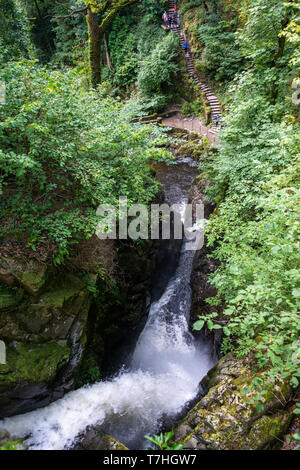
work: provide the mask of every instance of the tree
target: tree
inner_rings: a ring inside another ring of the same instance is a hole
[[[80,9],[74,10],[65,5],[65,8],[70,12],[64,16],[56,16],[55,18],[61,19],[68,18],[76,14],[81,14],[86,13],[89,37],[89,53],[90,75],[90,79],[92,87],[96,88],[101,80],[101,44],[105,33],[115,16],[124,8],[137,2],[139,0],[85,0],[86,7]]]
[[[122,9],[134,3],[139,0],[87,0],[87,19],[89,35],[89,49],[90,77],[92,86],[95,87],[101,82],[101,45],[104,35],[104,34],[114,18]]]
[[[0,0],[0,60],[4,62],[12,59],[16,59],[23,55],[28,56],[28,52],[30,47],[27,22],[23,18],[22,12],[15,4],[12,0]]]

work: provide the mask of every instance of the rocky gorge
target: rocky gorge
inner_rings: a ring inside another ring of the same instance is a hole
[[[29,412],[46,406],[80,385],[88,376],[87,369],[97,367],[104,379],[129,364],[139,336],[147,320],[151,297],[158,300],[168,285],[168,279],[173,276],[179,261],[180,245],[175,240],[168,244],[149,244],[138,250],[132,246],[119,246],[116,264],[119,271],[118,302],[114,301],[105,291],[103,282],[99,278],[96,284],[100,290],[95,298],[84,276],[51,272],[33,262],[26,264],[19,260],[4,257],[1,262],[2,295],[0,333],[7,343],[7,365],[1,367],[1,408],[2,418]],[[204,339],[210,343],[210,355],[217,363],[199,383],[198,402],[194,399],[184,406],[184,418],[179,407],[172,419],[175,426],[174,441],[182,444],[184,449],[259,449],[276,448],[291,422],[292,414],[287,410],[292,388],[280,380],[264,399],[263,408],[260,412],[243,392],[258,373],[252,358],[239,359],[231,352],[220,359],[221,333],[205,330],[196,334],[200,342]],[[213,310],[204,300],[216,292],[209,282],[209,276],[218,266],[209,256],[210,251],[205,244],[192,260],[190,279],[191,294],[190,327],[199,316]],[[115,429],[108,424],[110,418],[101,425],[88,425],[86,430],[76,436],[74,449],[104,449],[123,450],[128,447],[103,432],[110,433]],[[205,219],[209,217],[215,205],[204,198],[203,180],[190,180],[189,203],[204,203]],[[161,179],[165,191],[174,186],[176,170],[157,167],[157,175]],[[24,437],[21,426],[16,422],[4,419],[3,424],[13,434]],[[89,272],[88,279],[95,279],[95,273]],[[164,427],[170,425],[170,420],[165,420]],[[192,136],[192,148],[196,142]],[[160,283],[156,279],[160,273]]]

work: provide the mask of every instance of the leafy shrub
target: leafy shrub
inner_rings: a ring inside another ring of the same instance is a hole
[[[95,92],[83,90],[75,70],[64,74],[50,71],[31,62],[9,63],[0,71],[0,79],[7,83],[7,106],[0,106],[0,148],[1,238],[25,241],[34,250],[39,243],[54,245],[56,263],[68,254],[71,247],[82,239],[92,237],[97,224],[96,209],[100,204],[107,203],[116,205],[120,195],[128,197],[129,204],[136,202],[147,203],[152,199],[158,188],[148,164],[149,159],[168,155],[162,148],[155,151],[156,145],[160,141],[161,131],[150,126],[130,123],[135,109],[110,99],[105,99]]]
[[[218,297],[208,301],[212,306],[225,301],[226,307],[224,314],[227,325],[224,329],[226,336],[223,345],[223,353],[237,346],[237,355],[252,354],[260,367],[266,371],[266,377],[273,382],[279,377],[288,378],[294,387],[299,386],[299,354],[300,318],[299,313],[300,299],[299,250],[299,195],[299,154],[300,140],[299,126],[289,114],[293,109],[287,107],[287,83],[294,71],[287,66],[292,51],[288,47],[286,53],[285,67],[259,67],[250,50],[247,59],[255,61],[255,67],[241,74],[229,89],[231,97],[230,107],[222,134],[219,154],[204,165],[213,184],[207,193],[217,201],[219,205],[208,226],[208,245],[216,247],[212,256],[220,261],[220,266],[211,276],[211,282],[218,288]],[[222,327],[214,313],[208,318],[203,318],[194,326],[200,330],[206,321],[210,329]],[[274,37],[273,47],[268,43],[267,50],[275,50],[278,39]]]
[[[137,85],[142,95],[145,102],[156,99],[158,100],[155,111],[162,107],[163,101],[162,97],[165,97],[165,102],[168,102],[168,94],[172,96],[172,86],[174,86],[176,75],[180,70],[178,62],[178,38],[174,35],[168,35],[159,43],[158,43],[149,56],[144,58],[140,65],[137,81]]]
[[[20,450],[19,447],[21,443],[22,445],[23,439],[20,439],[20,440],[8,442],[5,443],[0,445],[0,451],[9,450],[9,451],[16,450]]]
[[[183,445],[172,442],[172,438],[174,434],[174,430],[169,432],[159,434],[161,435],[145,436],[145,439],[154,444],[161,450],[181,450],[183,447]],[[153,450],[151,447],[147,450]]]
[[[139,69],[139,64],[145,57],[149,55],[157,43],[158,43],[164,38],[165,34],[161,27],[161,18],[163,10],[166,5],[166,1],[148,0],[147,1],[139,2],[129,8],[124,9],[114,20],[108,35],[108,43],[110,56],[113,66],[113,71],[106,70],[107,78],[117,87],[125,88],[126,92],[136,82]]]
[[[16,5],[13,0],[0,0],[0,62],[2,62],[23,56],[28,56],[28,53],[31,47],[30,45],[28,29],[29,31],[28,23],[25,21],[21,11]]]

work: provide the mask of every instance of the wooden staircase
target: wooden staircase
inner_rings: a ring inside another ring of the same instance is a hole
[[[221,107],[220,103],[218,99],[206,84],[202,82],[195,76],[194,66],[191,51],[189,50],[190,55],[190,59],[186,59],[187,66],[187,70],[189,75],[195,82],[205,94],[210,107],[211,108],[213,125],[212,130],[216,130],[219,128],[215,124],[215,119],[217,115],[221,118]],[[183,45],[185,41],[183,33],[180,27],[177,26],[170,29],[177,34],[179,38],[180,44],[183,51],[184,49]],[[173,16],[174,12],[174,8],[175,4],[174,0],[168,0],[168,14]]]

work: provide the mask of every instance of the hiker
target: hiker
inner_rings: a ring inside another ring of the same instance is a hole
[[[165,24],[167,25],[168,21],[168,15],[166,11],[164,11],[163,16],[164,17],[162,17]]]
[[[188,51],[188,44],[186,40],[183,44],[183,46],[186,54]]]
[[[168,17],[168,22],[170,29],[172,25],[172,17],[170,14]]]
[[[180,15],[178,11],[177,20],[178,27],[180,27]]]
[[[190,59],[190,55],[189,52],[186,52],[185,56],[187,61],[191,60]]]
[[[174,26],[177,26],[177,13],[175,10],[173,17],[173,22]]]
[[[215,123],[216,127],[218,127],[220,119],[220,116],[217,114],[215,117]]]

